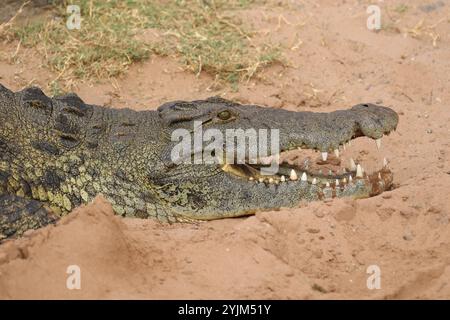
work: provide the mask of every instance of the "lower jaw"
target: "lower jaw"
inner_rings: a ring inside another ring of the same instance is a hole
[[[369,174],[353,171],[348,171],[338,175],[315,175],[300,171],[293,176],[291,173],[288,178],[282,173],[287,173],[286,170],[294,170],[288,167],[281,167],[277,175],[263,175],[256,168],[243,170],[241,165],[231,165],[227,164],[222,167],[222,170],[230,174],[237,176],[241,179],[247,179],[248,183],[264,185],[268,187],[272,186],[277,187],[285,184],[295,186],[301,186],[310,190],[315,195],[309,194],[317,200],[340,197],[365,198],[377,195],[392,188],[393,184],[393,174],[390,169],[386,166],[379,170]]]
[[[322,182],[314,184],[309,180],[305,181],[300,179],[294,180],[288,180],[284,182],[269,182],[270,178],[265,178],[261,181],[252,177],[236,176],[236,174],[242,174],[241,171],[232,173],[234,165],[223,165],[222,168],[227,178],[232,177],[231,182],[232,188],[236,180],[240,180],[237,184],[239,188],[234,188],[226,195],[237,197],[233,201],[226,201],[212,208],[210,207],[192,212],[184,212],[179,214],[183,219],[194,220],[210,220],[244,216],[254,214],[259,211],[276,210],[283,207],[298,207],[300,203],[304,202],[319,201],[326,201],[335,198],[347,197],[357,199],[362,198],[366,198],[377,195],[392,188],[393,176],[392,172],[386,167],[376,172],[360,177],[353,178],[345,183],[333,181]],[[242,201],[242,205],[235,205],[240,202],[236,200],[238,197]],[[247,192],[251,197],[244,196]]]
[[[320,199],[330,199],[338,197],[366,198],[378,195],[385,191],[391,190],[393,186],[393,174],[387,167],[367,175],[361,178],[360,177],[352,178],[353,180],[342,183],[337,180],[333,183],[326,183],[319,186],[321,190],[318,194]]]

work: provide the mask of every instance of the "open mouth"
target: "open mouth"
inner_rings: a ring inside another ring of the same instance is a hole
[[[244,164],[224,164],[221,168],[223,171],[246,180],[250,183],[258,183],[268,185],[278,185],[284,183],[302,183],[316,186],[331,193],[334,198],[340,191],[344,192],[346,187],[358,183],[370,186],[370,196],[378,194],[391,188],[393,179],[393,175],[389,168],[388,160],[385,158],[381,159],[376,171],[371,172],[367,172],[364,168],[362,164],[350,157],[342,157],[355,138],[348,141],[342,144],[336,149],[331,152],[320,152],[316,150],[304,147],[291,147],[283,150],[278,154],[246,161]],[[262,168],[278,167],[277,171],[270,175],[262,174]],[[381,147],[381,138],[374,140],[378,151]]]

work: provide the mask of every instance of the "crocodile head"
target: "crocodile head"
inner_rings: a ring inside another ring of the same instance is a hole
[[[389,108],[372,104],[360,104],[346,110],[327,113],[297,112],[251,105],[242,105],[218,98],[211,98],[204,101],[178,101],[165,104],[158,108],[159,117],[164,124],[166,136],[172,138],[163,154],[166,167],[164,174],[154,176],[155,182],[168,192],[174,192],[172,208],[185,217],[195,219],[211,219],[244,215],[260,210],[297,206],[303,200],[310,201],[345,196],[359,198],[374,196],[392,187],[393,176],[384,159],[379,171],[368,173],[351,159],[346,168],[341,162],[339,154],[353,139],[364,136],[376,141],[378,147],[381,142],[381,138],[396,129],[399,116]],[[244,143],[245,153],[243,157],[229,156],[231,132],[238,136],[234,143]],[[182,141],[193,148],[174,161],[174,150],[180,147]],[[289,151],[299,149],[306,156],[301,160],[289,161]],[[268,153],[262,155],[249,152],[256,146],[260,149],[265,142]],[[223,150],[217,154],[218,148],[209,148],[216,140]],[[256,140],[249,138],[255,132],[264,134]],[[222,134],[223,140],[216,139]],[[267,142],[263,141],[265,132]],[[238,140],[243,133],[244,139]]]

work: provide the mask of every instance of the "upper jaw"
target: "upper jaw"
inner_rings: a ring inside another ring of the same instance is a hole
[[[337,111],[329,113],[289,112],[283,115],[285,125],[280,130],[280,154],[273,154],[255,159],[249,159],[245,165],[226,165],[222,167],[223,170],[250,180],[268,183],[280,183],[286,181],[303,181],[312,184],[335,185],[339,186],[352,180],[365,179],[367,187],[376,190],[371,185],[379,185],[376,180],[383,181],[384,187],[389,187],[392,183],[392,174],[388,168],[387,160],[383,159],[379,170],[372,173],[366,172],[361,164],[357,164],[352,158],[347,165],[341,165],[340,156],[353,139],[364,136],[374,140],[377,150],[381,148],[382,137],[396,129],[398,122],[398,115],[392,110],[386,107],[369,104],[362,104],[343,111]],[[307,166],[295,165],[282,157],[288,151],[297,149],[320,151],[319,155],[314,157],[314,162],[319,169],[313,170]],[[277,173],[271,176],[261,175],[258,169],[262,166],[270,165],[274,162],[280,167]],[[324,167],[334,161],[333,172],[320,169],[323,164]]]
[[[328,113],[293,112],[287,115],[289,119],[284,120],[284,124],[280,124],[280,143],[283,150],[291,150],[300,147],[304,149],[311,149],[323,152],[332,152],[355,138],[364,136],[376,140],[380,139],[391,132],[396,129],[398,122],[398,116],[392,109],[385,107],[372,104],[359,104],[347,110],[341,110]]]

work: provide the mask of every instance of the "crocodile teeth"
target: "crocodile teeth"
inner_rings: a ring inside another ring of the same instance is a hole
[[[286,180],[285,176],[283,174],[280,179],[281,182],[285,182]]]
[[[263,178],[259,178],[259,182],[262,183],[264,182],[264,179]]]
[[[351,175],[349,177],[349,183],[352,183],[353,179]]]
[[[347,180],[344,176],[343,181],[343,183],[346,184],[347,182]]]
[[[356,170],[356,177],[358,177],[362,178],[363,176],[363,170],[360,164],[358,164]]]
[[[313,178],[312,183],[314,185],[318,184],[317,183],[317,179],[315,178]]]
[[[326,161],[328,156],[328,153],[326,152],[322,152],[321,155],[323,161]]]
[[[339,149],[334,149],[334,153],[337,158],[339,158]]]
[[[269,181],[267,181],[271,184],[275,183],[274,182],[273,178],[269,178]]]
[[[249,181],[253,181],[255,179],[253,177],[249,177]]]
[[[383,160],[383,167],[387,167],[388,163],[387,159],[385,157]]]
[[[337,178],[335,184],[337,186],[339,186],[339,180]]]
[[[352,159],[354,158],[350,158],[350,167],[351,171],[357,170],[356,169],[356,165],[354,160]]]
[[[326,182],[326,187],[330,187],[330,186],[329,182]]]
[[[381,173],[378,173],[378,179],[381,180],[382,180]]]
[[[380,149],[381,147],[381,143],[382,139],[380,138],[378,139],[376,139],[376,143],[377,149]]]
[[[306,182],[307,180],[307,175],[304,171],[301,177],[301,181]]]
[[[296,180],[298,179],[297,172],[296,174],[295,170],[292,169],[290,173],[290,179],[295,181]]]

